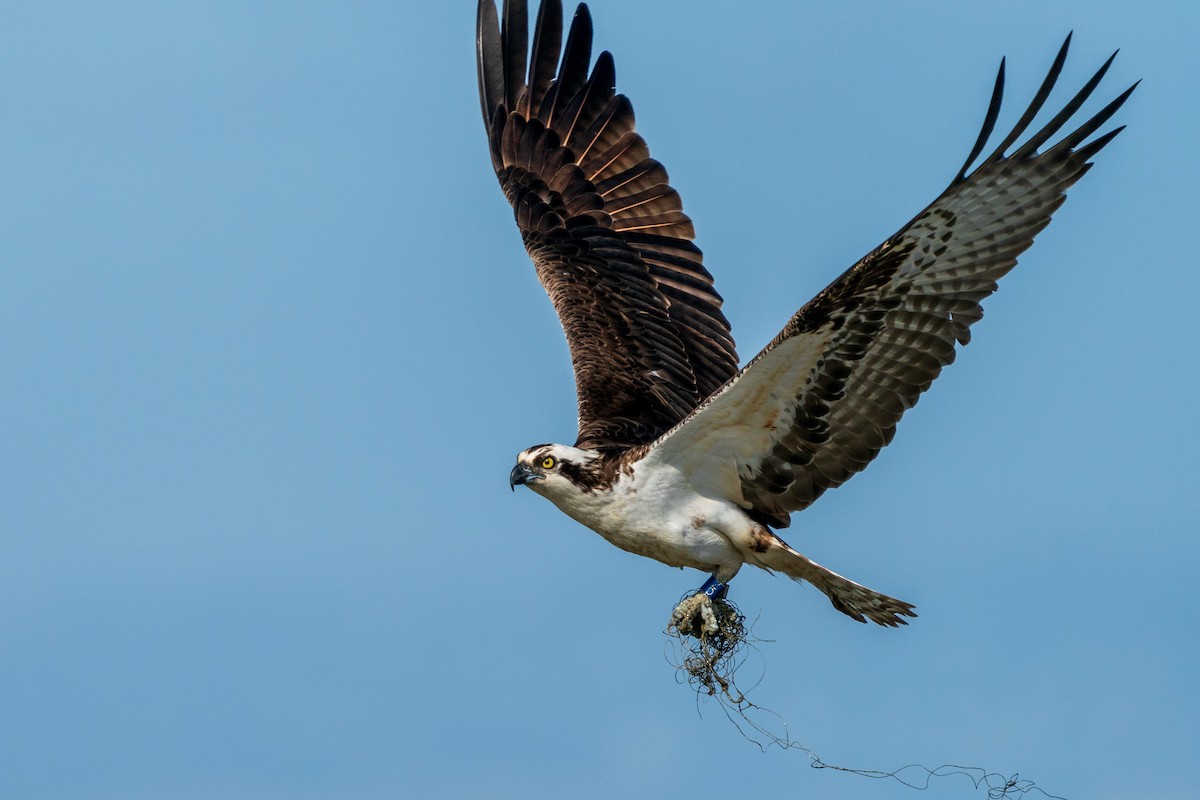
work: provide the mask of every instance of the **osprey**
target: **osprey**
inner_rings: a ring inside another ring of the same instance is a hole
[[[505,0],[502,26],[492,0],[480,0],[477,21],[478,80],[491,160],[541,281],[555,307],[569,344],[577,387],[579,425],[575,445],[541,444],[520,452],[509,485],[525,485],[627,552],[711,574],[703,586],[676,610],[676,622],[720,596],[744,563],[814,584],[846,615],[893,627],[916,615],[911,604],[864,587],[808,559],[774,533],[825,492],[862,470],[892,438],[898,421],[970,338],[970,326],[983,317],[980,305],[1065,199],[1065,191],[1091,167],[1089,160],[1123,129],[1119,127],[1085,143],[1126,101],[1136,83],[1088,120],[1051,143],[1101,81],[1115,53],[1056,116],[1013,149],[1049,96],[1066,58],[1069,35],[1034,98],[1012,131],[972,169],[994,130],[1003,91],[1003,59],[981,131],[962,168],[940,197],[801,308],[766,347],[741,370],[727,320],[678,195],[636,129],[630,101],[616,92],[613,58],[603,51],[591,65],[592,23],[586,5],[578,6],[564,45],[560,0],[542,2],[529,48],[526,4]]]

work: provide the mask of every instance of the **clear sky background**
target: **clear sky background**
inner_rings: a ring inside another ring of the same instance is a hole
[[[514,454],[534,442],[574,440],[574,392],[565,345],[490,169],[474,84],[474,2],[447,3],[4,3],[0,17],[0,797],[210,800],[704,796],[890,798],[915,795],[897,783],[810,769],[802,752],[756,749],[710,704],[677,683],[662,631],[674,602],[704,578],[619,552],[531,493],[507,488]],[[917,605],[921,617],[900,631],[854,624],[811,588],[746,569],[732,591],[764,640],[752,699],[783,716],[791,736],[834,764],[889,770],[911,763],[980,765],[1073,799],[1194,797],[1200,777],[1200,656],[1197,651],[1197,232],[1200,13],[1194,3],[699,3],[595,0],[597,49],[610,49],[653,154],[668,166],[723,295],[743,359],[753,355],[811,295],[931,201],[953,176],[977,135],[1001,55],[1010,59],[1005,131],[1034,92],[1068,30],[1076,40],[1053,105],[1058,108],[1116,47],[1123,48],[1092,110],[1141,77],[1145,82],[1113,123],[1128,124],[987,306],[972,343],[902,423],[896,440],[866,472],[797,517],[786,538],[822,564]],[[943,778],[919,798],[982,798],[964,778]]]

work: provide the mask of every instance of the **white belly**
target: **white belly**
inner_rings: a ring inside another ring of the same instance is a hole
[[[745,559],[732,542],[743,538],[752,523],[741,510],[729,502],[700,496],[674,469],[643,469],[622,476],[611,489],[590,494],[583,493],[551,498],[562,511],[597,532],[621,549],[677,567],[690,567],[710,572],[720,571],[728,581]]]

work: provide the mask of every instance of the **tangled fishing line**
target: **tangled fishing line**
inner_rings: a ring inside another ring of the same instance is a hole
[[[825,763],[814,751],[790,738],[787,723],[779,714],[751,702],[745,694],[757,685],[765,671],[746,689],[738,688],[737,675],[751,652],[761,655],[755,644],[769,641],[756,638],[738,608],[726,599],[699,600],[692,594],[681,601],[665,633],[669,638],[667,659],[677,670],[677,681],[695,689],[697,705],[706,700],[715,700],[722,711],[744,737],[764,751],[775,745],[785,750],[797,750],[808,756],[814,769],[829,769],[875,779],[892,779],[912,789],[926,790],[933,779],[960,775],[970,780],[976,791],[986,788],[988,800],[1020,799],[1033,792],[1049,800],[1066,800],[1059,796],[1049,794],[1029,780],[1021,779],[1018,774],[1007,776],[980,768],[948,764],[933,769],[917,764],[910,764],[891,771],[852,768]],[[782,729],[782,735],[771,730],[760,719],[764,716],[772,717]]]
[[[676,667],[697,692],[720,697],[720,702],[732,704],[736,708],[747,702],[744,694],[736,686],[735,675],[744,660],[742,652],[747,645],[748,634],[744,617],[732,603],[720,598],[710,600],[699,594],[686,597],[681,601],[668,627],[668,635],[674,636],[683,654]]]

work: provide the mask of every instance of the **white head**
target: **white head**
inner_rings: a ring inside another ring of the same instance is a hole
[[[518,455],[516,464],[510,474],[510,486],[515,490],[515,485],[522,484],[553,501],[583,492],[594,492],[600,481],[600,453],[560,444],[543,444],[526,449]]]

